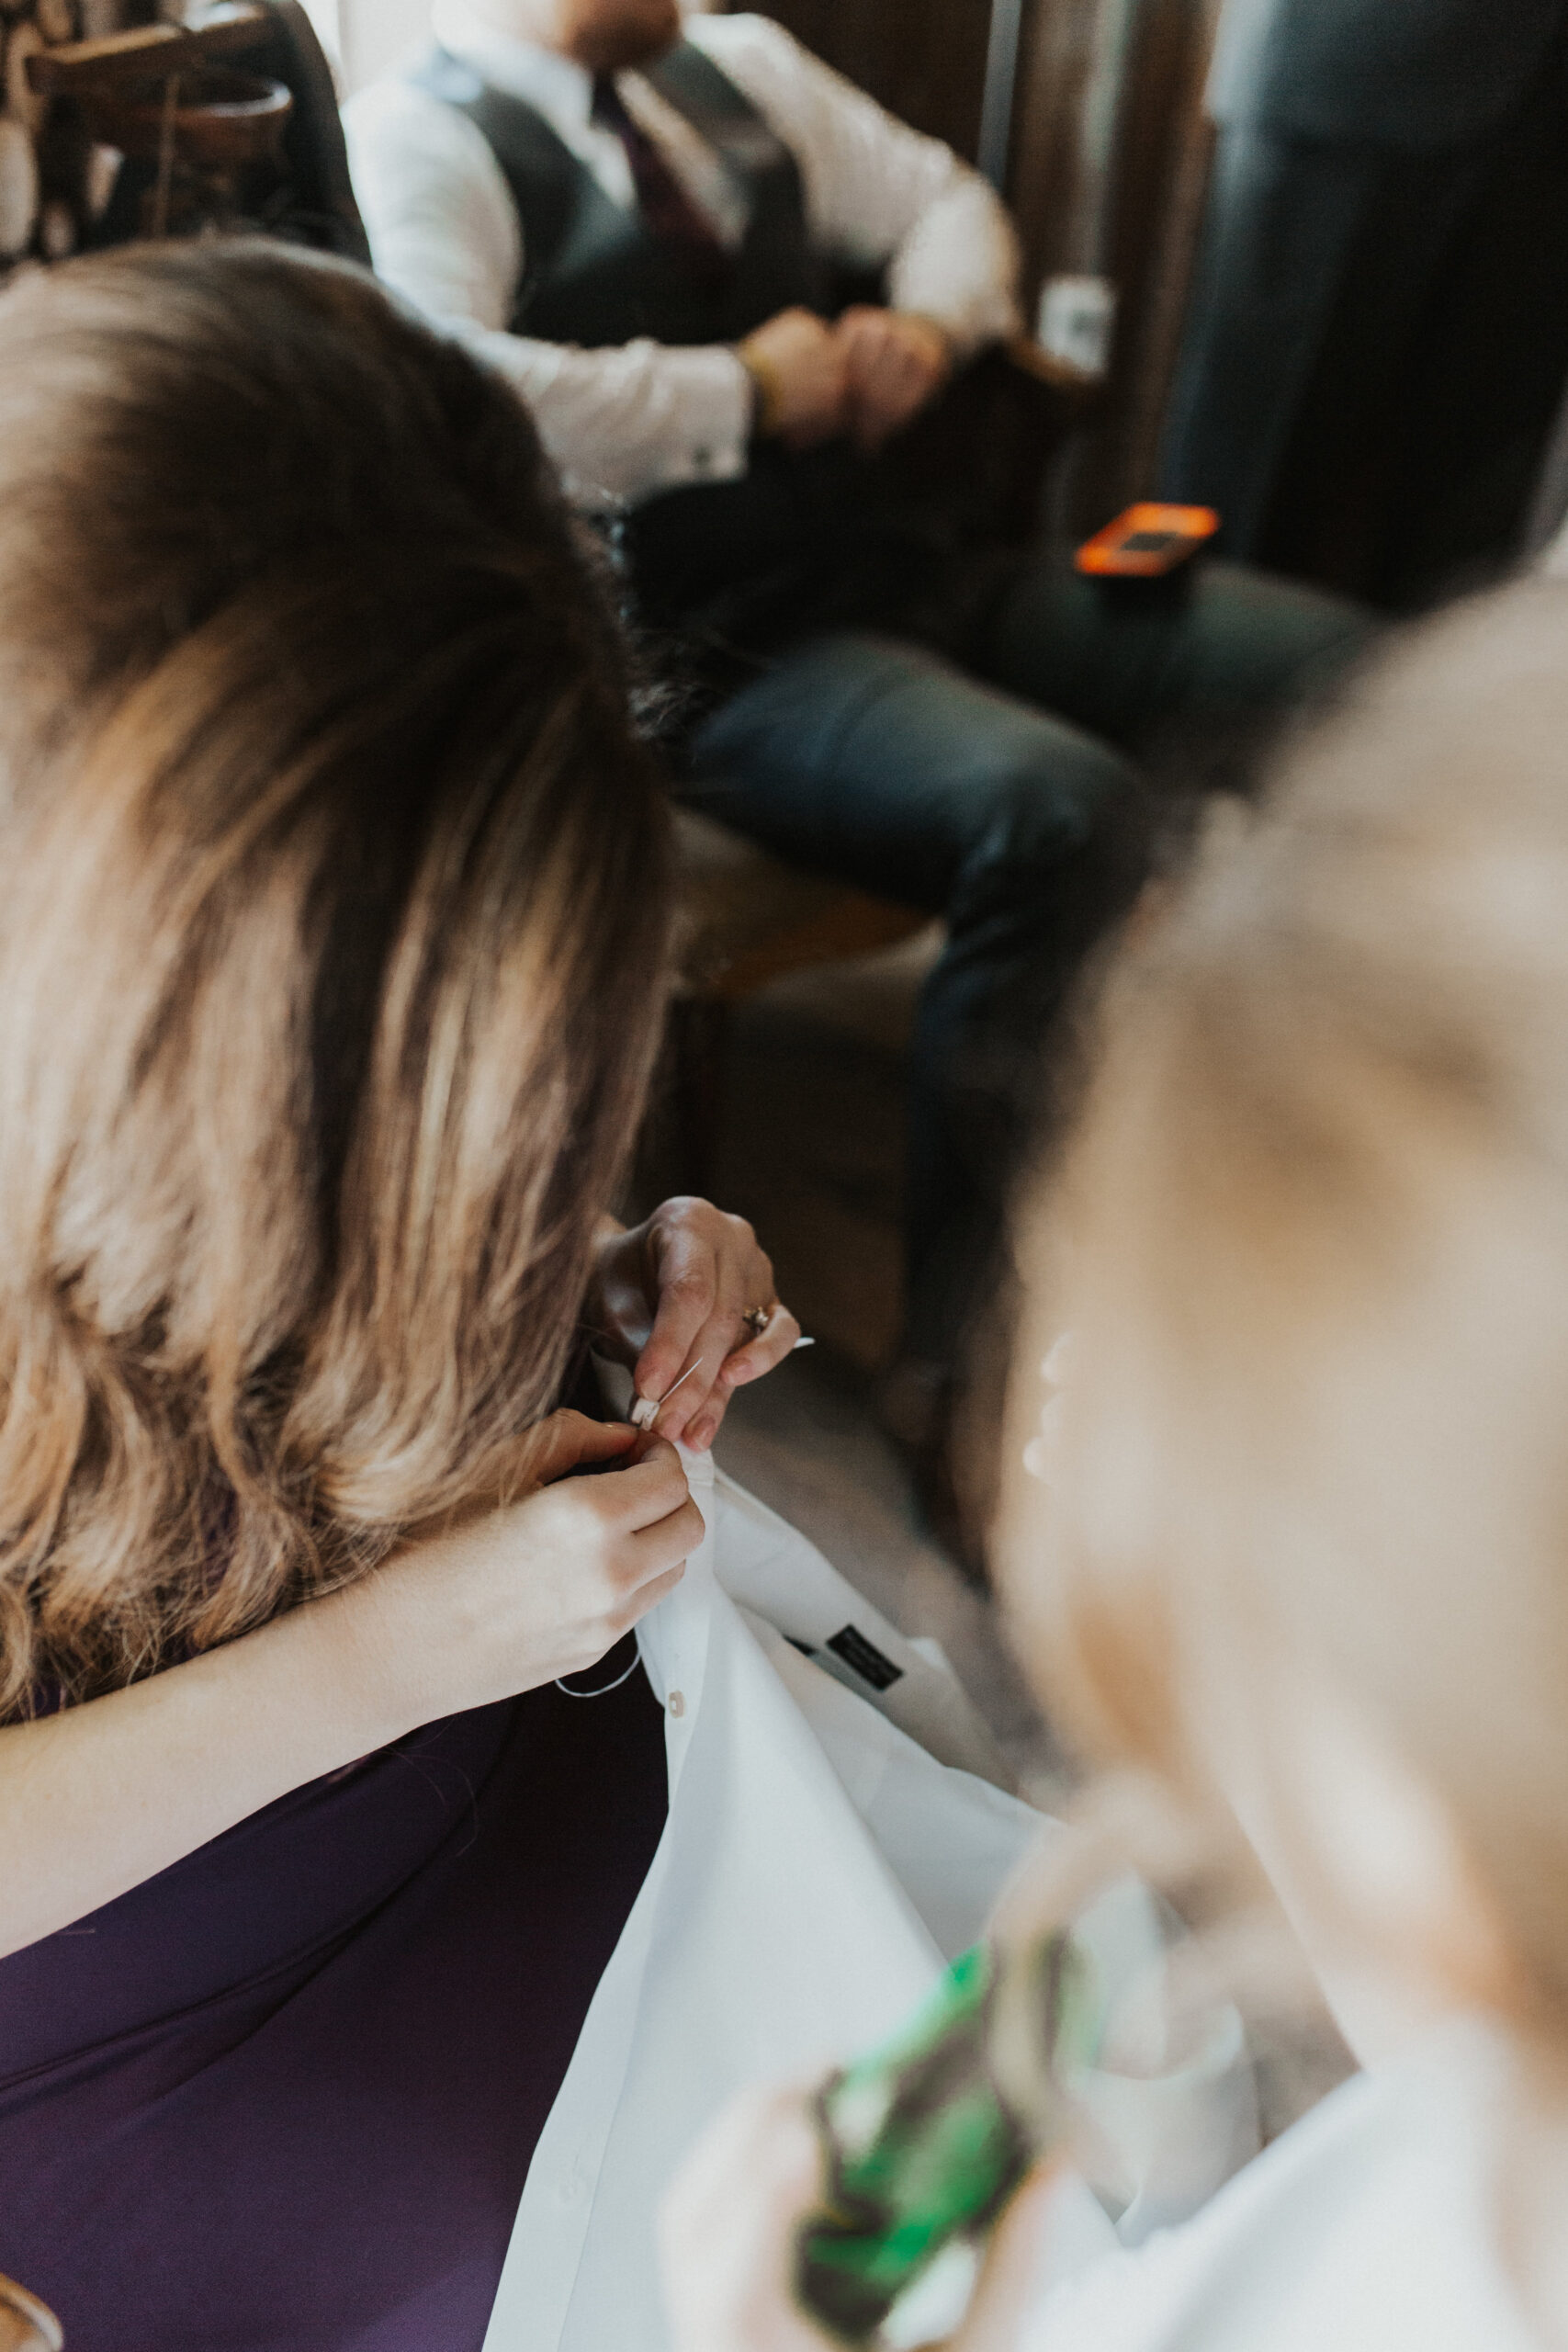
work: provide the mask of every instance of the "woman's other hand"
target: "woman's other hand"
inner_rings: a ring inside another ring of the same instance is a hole
[[[799,1325],[775,1297],[773,1268],[748,1223],[699,1199],[680,1196],[662,1204],[644,1224],[628,1231],[606,1229],[598,1241],[595,1277],[588,1306],[588,1321],[621,1359],[633,1366],[637,1397],[656,1402],[668,1397],[655,1425],[661,1435],[701,1451],[711,1446],[735,1389],[767,1374],[790,1354],[800,1336]],[[755,1310],[771,1311],[766,1327],[753,1336],[745,1318]]]
[[[570,1410],[554,1413],[536,1434],[528,1463],[532,1490],[517,1502],[473,1515],[412,1543],[373,1575],[321,1606],[340,1609],[350,1622],[361,1668],[389,1692],[386,1713],[406,1728],[513,1696],[592,1667],[680,1582],[685,1562],[704,1538],[704,1523],[673,1445],[623,1425],[603,1425]],[[605,1476],[573,1476],[571,1473],[594,1465],[617,1465]]]
[[[416,1539],[358,1582],[287,1612],[251,1634],[131,1686],[49,1717],[0,1726],[0,1958],[83,1918],[289,1792],[366,1757],[429,1722],[496,1702],[592,1666],[675,1586],[705,1531],[678,1453],[663,1441],[561,1411],[541,1425],[493,1488],[522,1499],[476,1508]],[[570,1476],[592,1464],[618,1464],[612,1476]]]

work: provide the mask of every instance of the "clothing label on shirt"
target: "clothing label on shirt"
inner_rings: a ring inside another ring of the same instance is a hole
[[[829,1639],[827,1647],[873,1689],[879,1692],[885,1691],[903,1679],[903,1669],[897,1667],[852,1624]]]

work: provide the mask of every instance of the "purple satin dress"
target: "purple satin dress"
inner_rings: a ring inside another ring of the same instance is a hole
[[[295,1792],[86,1920],[0,1962],[0,2268],[21,2279],[61,2315],[69,2352],[479,2352],[531,2156],[593,1994],[654,1854],[667,1808],[662,1716],[640,1670],[613,1696],[575,1702],[552,1688],[435,1724],[349,1771]],[[633,1653],[625,1647],[582,1683],[610,1681]]]

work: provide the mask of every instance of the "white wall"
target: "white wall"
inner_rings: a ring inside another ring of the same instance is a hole
[[[418,42],[428,30],[431,0],[306,0],[314,16],[331,9],[336,17],[336,52],[341,62],[345,94],[360,87],[401,51]]]

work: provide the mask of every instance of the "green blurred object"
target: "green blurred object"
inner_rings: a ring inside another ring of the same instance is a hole
[[[982,2238],[1066,2123],[1062,2083],[1093,2061],[1100,2036],[1100,2007],[1089,1963],[1065,1933],[1016,1955],[984,1944],[959,1959],[908,2027],[882,2049],[829,2078],[815,2102],[827,2179],[822,2206],[803,2223],[796,2244],[795,2292],[812,2322],[849,2346],[870,2346],[898,2302],[953,2242]]]

